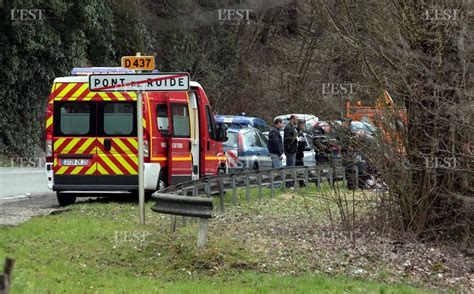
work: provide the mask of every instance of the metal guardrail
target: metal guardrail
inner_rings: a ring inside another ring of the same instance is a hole
[[[224,194],[226,190],[232,190],[231,204],[237,205],[237,188],[246,188],[245,197],[248,203],[250,200],[250,188],[258,187],[259,200],[263,198],[263,193],[262,188],[265,186],[271,189],[271,198],[275,197],[276,184],[280,183],[280,189],[285,190],[287,182],[293,182],[295,189],[299,188],[301,182],[307,187],[311,181],[316,183],[316,186],[320,191],[322,179],[327,179],[332,186],[335,179],[340,179],[345,180],[344,175],[344,170],[342,166],[317,165],[315,166],[300,166],[288,167],[255,171],[245,171],[240,173],[226,174],[203,178],[174,185],[161,190],[157,193],[164,194],[174,194],[192,196],[206,195],[208,197],[219,193],[220,204],[219,207],[221,212],[224,212]]]

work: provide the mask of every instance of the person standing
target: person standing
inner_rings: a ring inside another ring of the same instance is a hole
[[[298,119],[296,115],[291,115],[288,123],[284,129],[284,150],[286,157],[286,166],[290,167],[295,165],[298,141],[298,136],[296,128],[296,123]]]
[[[284,152],[283,147],[283,140],[280,133],[280,129],[284,126],[281,118],[276,118],[274,121],[273,127],[270,131],[268,135],[268,148],[272,162],[272,168],[278,168],[282,167],[283,153]]]
[[[295,166],[304,166],[304,154],[305,142],[304,135],[305,125],[304,121],[300,120],[299,119],[297,126],[298,141],[297,146],[297,151],[295,159]]]
[[[301,120],[298,120],[297,128],[298,138],[297,149],[295,166],[304,166],[304,152],[306,141],[304,132],[305,130],[305,122]],[[299,180],[299,184],[300,188],[305,186],[304,180]]]

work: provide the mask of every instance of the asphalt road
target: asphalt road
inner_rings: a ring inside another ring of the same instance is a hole
[[[51,192],[47,187],[46,174],[44,168],[24,168],[11,167],[7,168],[0,168],[0,201],[19,199],[40,194]]]

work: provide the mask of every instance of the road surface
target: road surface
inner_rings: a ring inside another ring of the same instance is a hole
[[[52,191],[47,188],[46,173],[44,168],[22,168],[14,167],[6,168],[2,167],[0,170],[0,201],[19,199],[50,192]]]

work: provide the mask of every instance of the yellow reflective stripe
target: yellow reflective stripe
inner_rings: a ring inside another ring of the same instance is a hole
[[[89,138],[91,139],[87,139],[85,143],[81,144],[83,145],[77,150],[80,151],[84,151],[93,143],[95,139],[93,138]],[[94,151],[95,148],[91,150],[92,153],[96,152]]]
[[[66,171],[68,167],[61,167],[57,172],[56,174],[64,174],[65,170]]]
[[[125,140],[128,140],[133,147],[135,147],[136,150],[138,150],[138,143],[137,139],[132,139],[128,138]]]
[[[59,98],[59,99],[64,97],[75,85],[76,87],[76,83],[68,83],[68,85],[55,97],[56,98],[54,99]]]
[[[108,93],[99,92],[99,96],[105,101],[110,101],[113,99],[111,98],[106,94]]]
[[[205,159],[208,160],[224,160],[227,158],[224,156],[205,156]]]
[[[146,130],[146,126],[147,122],[146,124],[146,120],[147,119],[143,118],[142,122],[143,124],[143,126]]]
[[[65,138],[57,138],[59,139],[55,140],[53,146],[54,150],[55,150],[60,147],[65,140],[67,139]]]
[[[114,140],[114,141],[126,154],[130,154],[134,153],[129,149],[130,148],[121,141],[123,140],[118,139]]]
[[[127,99],[121,94],[123,93],[117,92],[112,93],[116,96],[119,101],[124,101]]]
[[[190,157],[172,157],[172,160],[175,161],[187,161],[193,159]]]
[[[106,163],[108,167],[112,169],[115,173],[116,174],[123,174],[121,170],[108,158],[109,157],[105,155],[101,155],[101,159]]]
[[[47,119],[46,124],[46,128],[48,128],[52,125],[53,121],[53,117],[52,115]]]
[[[108,172],[103,168],[101,164],[97,163],[97,170],[98,170],[100,174],[107,174]]]
[[[76,92],[69,96],[72,98],[67,99],[73,101],[77,99],[82,93],[88,89],[88,84],[83,84]]]
[[[63,150],[63,151],[67,151],[72,149],[72,147],[73,147],[79,142],[81,138],[74,138],[74,140],[73,138],[69,144],[68,142],[68,144]]]
[[[85,167],[82,166],[78,166],[76,167],[72,170],[70,174],[78,174],[80,170],[83,170],[81,169]]]
[[[135,174],[139,172],[137,171],[131,166],[130,165],[122,156],[115,156],[115,157],[122,165],[130,174]]]
[[[90,92],[82,99],[86,101],[87,101],[91,100],[96,93],[97,92]]]
[[[85,174],[89,175],[94,173],[96,169],[96,165],[95,163],[83,174]]]

